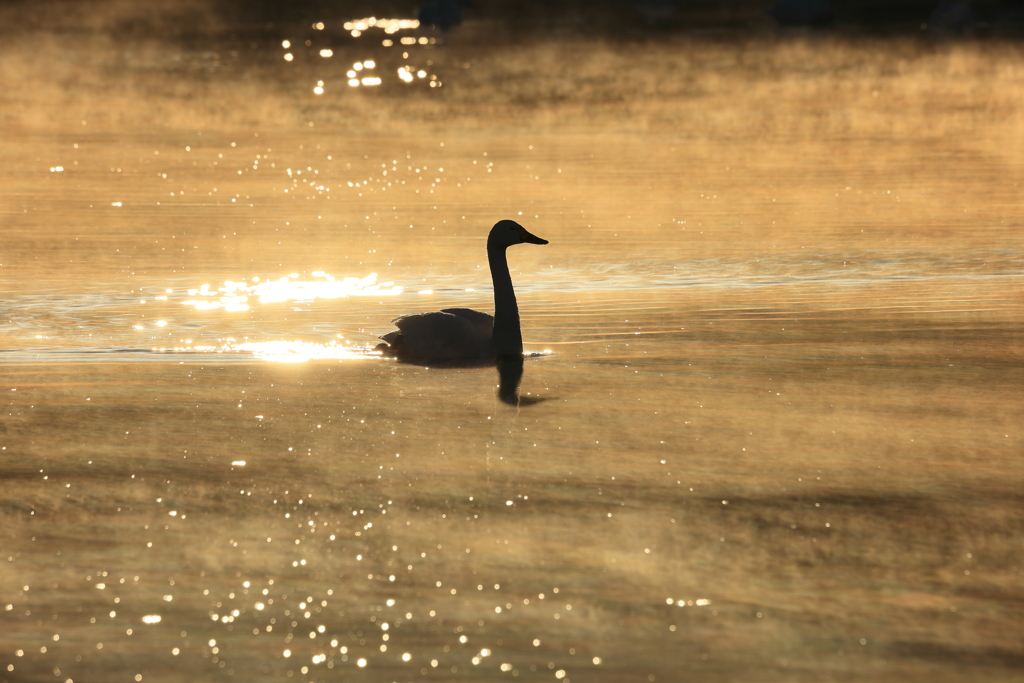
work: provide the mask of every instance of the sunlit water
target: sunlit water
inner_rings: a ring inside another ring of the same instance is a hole
[[[5,44],[1,83],[20,108],[5,111],[0,284],[2,535],[0,562],[0,681],[435,680],[638,681],[717,680],[1013,680],[1022,669],[1022,305],[1020,49],[1009,45],[802,38],[666,39],[639,46],[577,37],[508,45],[478,26],[450,36],[384,22],[253,41],[224,39],[199,47],[40,33]],[[382,358],[372,349],[399,314],[461,305],[491,311],[484,236],[498,218],[514,218],[551,244],[509,250],[528,352],[517,408],[497,400],[495,368],[419,368]],[[57,96],[41,75],[72,84]]]

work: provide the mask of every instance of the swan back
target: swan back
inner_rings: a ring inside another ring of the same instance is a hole
[[[398,327],[406,354],[412,357],[437,361],[446,361],[487,357],[491,355],[491,332],[494,319],[489,315],[468,309],[448,309],[443,311],[415,314],[399,317],[392,322]]]
[[[493,333],[494,317],[487,313],[465,308],[447,308],[440,311],[444,313],[449,313],[466,319],[475,327],[480,338],[485,338],[490,341]]]

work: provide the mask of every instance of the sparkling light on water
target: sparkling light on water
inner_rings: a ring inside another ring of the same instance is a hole
[[[415,29],[420,26],[420,22],[415,19],[390,19],[370,17],[368,18],[355,20],[343,23],[345,30],[349,31],[353,37],[358,37],[362,32],[372,28],[382,29],[387,34],[393,34],[400,30],[407,29]]]
[[[310,302],[316,299],[333,299],[354,296],[397,296],[405,289],[390,282],[376,284],[377,276],[375,272],[363,278],[347,277],[340,280],[322,271],[316,271],[312,273],[313,280],[300,280],[298,274],[282,277],[275,281],[253,278],[252,284],[241,281],[225,281],[223,285],[214,290],[206,283],[195,289],[188,289],[189,296],[204,298],[192,298],[181,303],[199,310],[210,310],[223,309],[230,312],[247,311],[250,307],[250,298],[255,298],[262,304],[298,301]]]

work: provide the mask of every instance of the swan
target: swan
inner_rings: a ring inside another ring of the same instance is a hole
[[[404,361],[452,362],[515,357],[522,358],[523,348],[519,313],[506,258],[506,249],[510,246],[527,243],[545,245],[548,241],[535,236],[514,220],[501,220],[491,228],[487,241],[487,255],[492,278],[495,304],[495,316],[465,308],[450,308],[439,311],[401,316],[392,321],[398,329],[380,337],[386,342],[376,347],[382,354]]]

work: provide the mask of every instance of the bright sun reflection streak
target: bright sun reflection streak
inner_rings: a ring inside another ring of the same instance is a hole
[[[187,291],[192,298],[180,303],[201,311],[222,309],[228,312],[248,311],[252,298],[262,304],[270,304],[295,301],[310,305],[315,299],[331,299],[355,296],[397,296],[405,290],[391,282],[377,283],[377,276],[375,272],[363,278],[349,277],[339,279],[322,271],[314,271],[308,279],[301,279],[297,272],[273,281],[254,276],[250,282],[229,280],[215,289],[205,284]],[[173,352],[230,354],[243,353],[269,362],[298,363],[314,360],[364,359],[381,355],[371,346],[348,344],[339,334],[337,339],[328,342],[288,341],[239,341],[231,337],[221,339],[218,344],[193,344],[192,339],[183,339],[184,346],[154,348],[153,352]],[[166,325],[166,321],[158,321],[156,325]],[[244,462],[238,461],[234,465],[244,466]]]
[[[370,17],[371,18],[361,19],[344,23],[345,30],[353,32],[356,37],[363,31],[373,28],[383,29],[386,34],[392,34],[400,30],[407,29],[415,29],[419,27],[420,21],[413,19],[390,19]]]
[[[401,294],[404,288],[391,282],[376,284],[377,274],[373,273],[363,278],[347,277],[340,280],[322,271],[317,271],[311,274],[316,280],[299,280],[295,278],[283,277],[276,281],[262,281],[252,284],[241,281],[225,281],[224,285],[214,290],[206,283],[197,289],[188,289],[189,295],[203,297],[186,300],[183,304],[199,310],[210,310],[223,309],[230,312],[249,311],[249,301],[253,296],[262,304],[287,302],[298,300],[308,302],[318,298],[325,299],[346,298],[352,296],[395,296]]]
[[[190,340],[186,340],[186,346],[152,348],[154,352],[188,353],[249,354],[258,359],[271,362],[290,363],[300,363],[312,360],[336,360],[373,358],[382,355],[374,346],[350,344],[333,340],[326,343],[295,341],[238,342],[233,338],[222,339],[220,345],[192,345]],[[246,460],[232,461],[232,466],[245,466]]]
[[[315,360],[364,359],[380,354],[362,346],[338,344],[335,340],[325,344],[297,341],[269,341],[267,342],[250,342],[229,345],[226,350],[251,353],[255,357],[269,362],[290,363],[299,363]]]

